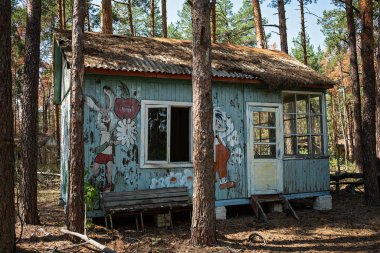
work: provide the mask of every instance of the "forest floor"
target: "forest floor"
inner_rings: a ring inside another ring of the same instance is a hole
[[[244,252],[275,252],[282,251],[305,252],[345,252],[349,251],[362,252],[373,252],[380,251],[380,207],[368,207],[363,204],[363,193],[350,194],[342,191],[338,194],[333,194],[333,210],[324,212],[316,211],[311,208],[312,201],[292,203],[300,219],[300,223],[283,213],[268,213],[269,224],[263,223],[254,217],[248,206],[241,206],[237,208],[229,208],[227,212],[228,219],[216,222],[218,244],[212,247],[204,248],[194,248],[189,245],[190,231],[190,217],[189,213],[173,215],[174,229],[155,228],[152,217],[145,217],[145,232],[135,232],[134,218],[115,220],[116,227],[113,233],[98,225],[90,227],[87,233],[89,237],[96,240],[112,249],[116,248],[117,252],[227,252],[231,253]],[[60,230],[65,227],[65,216],[61,206],[56,205],[59,195],[58,189],[39,190],[39,209],[41,222],[41,226],[24,226],[21,240],[17,244],[18,252],[98,252],[91,244],[69,248],[73,245]],[[19,237],[21,227],[18,222],[16,232]],[[261,236],[250,236],[257,233]]]

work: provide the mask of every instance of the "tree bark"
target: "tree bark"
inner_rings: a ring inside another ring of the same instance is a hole
[[[63,29],[66,29],[66,0],[61,0],[62,2],[62,11],[63,25]]]
[[[25,39],[25,47],[24,84],[22,88],[22,93],[21,142],[21,160],[20,191],[20,210],[21,218],[25,224],[30,224],[34,225],[39,224],[38,210],[37,205],[37,175],[38,147],[37,143],[38,139],[38,96],[39,76],[40,54],[41,9],[41,0],[29,0],[27,3],[27,19]]]
[[[193,0],[192,5],[193,48],[192,83],[193,97],[194,151],[193,155],[194,173],[193,210],[191,232],[191,244],[196,245],[210,245],[216,242],[215,213],[215,186],[213,169],[213,113],[211,75],[211,46],[210,15],[212,4],[207,0]]]
[[[352,0],[346,0],[346,15],[347,19],[348,41],[349,48],[350,66],[350,79],[351,83],[353,100],[354,130],[354,153],[355,157],[356,169],[359,172],[363,172],[363,162],[362,139],[362,121],[361,98],[361,92],[359,75],[358,64],[357,52],[356,39],[356,31],[354,15],[352,7]]]
[[[345,122],[345,127],[347,139],[348,155],[348,159],[351,163],[353,160],[353,155],[354,157],[353,150],[353,138],[351,126],[349,119],[348,106],[347,98],[345,88],[344,86],[343,95],[343,110]],[[343,72],[342,75],[343,77]]]
[[[86,10],[87,26],[87,31],[90,32],[91,32],[92,28],[91,30],[91,25],[90,10],[91,1],[89,0],[87,0],[86,3]]]
[[[112,15],[112,4],[111,0],[102,0],[101,3],[101,13],[102,33],[108,34],[112,34],[113,33],[112,22],[113,22]]]
[[[133,21],[132,5],[132,4],[131,0],[128,0],[127,8],[128,10],[128,15],[130,30],[132,36],[135,36]]]
[[[217,41],[217,37],[216,32],[217,34],[216,17],[216,2],[217,1],[213,2],[211,13],[211,26],[212,28],[211,33],[212,39],[212,43],[216,43]]]
[[[0,214],[2,215],[0,225],[0,252],[8,253],[15,252],[15,217],[14,194],[14,168],[15,164],[14,157],[13,120],[12,97],[12,84],[11,61],[11,0],[0,0],[0,85],[0,194],[1,198],[0,205]]]
[[[264,29],[262,24],[262,20],[260,6],[259,0],[252,0],[252,3],[254,15],[254,22],[255,26],[256,36],[257,47],[260,48],[264,48],[268,47],[266,45]]]
[[[58,25],[59,29],[62,29],[63,27],[63,23],[62,8],[62,0],[58,0]]]
[[[156,0],[150,0],[150,35],[151,37],[155,37],[155,3],[154,1]]]
[[[304,0],[298,0],[300,5],[301,17],[301,43],[303,51],[304,64],[307,65],[308,63],[307,49],[306,36],[305,20],[304,17]]]
[[[166,0],[161,0],[162,8],[162,29],[163,37],[166,38],[167,38],[167,13],[166,4]]]
[[[83,52],[84,46],[84,30],[85,8],[85,0],[74,0],[73,26],[72,35],[72,48],[73,50],[71,62],[72,63],[71,74],[72,85],[71,89],[70,136],[70,147],[69,180],[68,209],[68,229],[75,232],[84,233],[85,206],[84,195],[84,132],[83,134],[84,114],[83,86],[84,68],[84,56]]]
[[[376,105],[376,113],[377,117],[376,122],[376,130],[377,156],[379,160],[380,158],[380,9],[379,7],[378,18],[378,35],[377,50],[376,59],[378,68],[377,69],[377,82]],[[380,171],[380,163],[379,166],[378,170]]]
[[[288,54],[287,32],[286,23],[286,22],[285,1],[283,0],[278,0],[277,3],[278,7],[279,23],[280,42],[281,44],[281,51],[286,53]]]
[[[376,125],[375,121],[376,117],[376,91],[374,63],[374,53],[373,22],[373,5],[372,0],[360,0],[362,26],[361,37],[361,52],[363,75],[362,73],[363,97],[363,115],[362,119],[363,123],[362,127],[363,129],[363,142],[365,139],[365,145],[363,145],[364,180],[365,200],[368,205],[380,205],[380,197],[377,173],[376,141]]]

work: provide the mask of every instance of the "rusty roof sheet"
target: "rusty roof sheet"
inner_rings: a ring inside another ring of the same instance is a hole
[[[85,33],[84,46],[86,68],[154,73],[190,75],[192,70],[192,42],[172,39],[109,35],[98,33]],[[323,88],[331,88],[334,84],[331,80],[298,61],[285,53],[278,51],[228,44],[212,43],[212,73],[213,77],[244,79],[259,79],[273,88],[300,88],[304,87]],[[60,30],[55,33],[55,39],[62,50],[67,60],[71,61],[71,30]]]

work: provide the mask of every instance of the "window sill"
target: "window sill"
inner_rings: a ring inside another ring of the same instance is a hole
[[[292,156],[285,156],[284,155],[283,160],[298,160],[315,159],[329,159],[329,156],[327,155],[301,155],[303,156],[297,155],[299,156],[296,155]]]
[[[151,163],[145,163],[140,166],[140,168],[154,169],[163,168],[193,168],[193,163],[188,162],[170,163],[153,163],[149,162]]]

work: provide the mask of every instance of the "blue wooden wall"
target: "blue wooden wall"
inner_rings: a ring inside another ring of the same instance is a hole
[[[227,177],[229,181],[235,182],[235,187],[228,189],[220,190],[218,181],[215,185],[217,200],[248,198],[245,147],[245,102],[282,103],[282,96],[281,91],[275,91],[251,84],[215,83],[213,87],[213,103],[215,108],[220,108],[237,133],[238,138],[230,148],[231,157],[228,161],[228,173]],[[126,84],[129,90],[131,98],[141,101],[148,100],[187,102],[192,102],[191,81],[187,80],[156,79],[150,78],[104,76],[92,75],[86,75],[84,91],[86,96],[94,98],[97,104],[104,107],[106,103],[106,97],[103,90],[104,86],[110,87],[118,98],[123,96],[120,86],[120,81]],[[152,169],[140,168],[139,152],[142,152],[140,140],[141,130],[141,112],[139,112],[134,120],[136,124],[136,146],[116,145],[112,153],[113,159],[113,180],[115,184],[114,191],[121,191],[143,189],[149,189],[155,182],[175,176],[179,179],[188,174],[192,174],[192,168],[156,168]],[[329,190],[329,166],[327,157],[317,159],[306,159],[298,160],[294,159],[284,160],[284,194],[323,191]],[[97,124],[98,111],[92,110],[86,103],[85,108],[85,123],[84,127],[85,153],[86,180],[90,180],[89,176],[97,154],[94,150],[101,142],[101,132]],[[61,168],[63,173],[67,170],[68,152],[69,148],[68,135],[69,110],[68,95],[61,103],[61,118],[62,126],[61,135],[62,139],[61,146]],[[232,155],[240,148],[242,152],[241,161]],[[101,165],[101,173],[97,180],[104,176],[105,165]],[[64,175],[62,183],[67,184],[67,174]],[[65,186],[61,189],[65,193]],[[191,193],[191,185],[188,192]],[[68,86],[63,85],[66,90]]]

